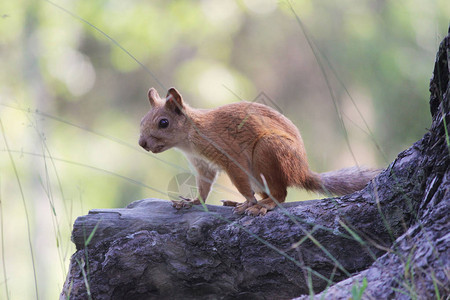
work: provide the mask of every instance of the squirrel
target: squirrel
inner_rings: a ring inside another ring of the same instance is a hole
[[[246,201],[242,203],[228,200],[222,201],[225,206],[233,206],[234,213],[254,216],[263,215],[276,207],[278,203],[284,202],[287,195],[287,187],[293,186],[325,194],[345,195],[360,190],[381,171],[381,170],[357,167],[346,168],[335,171],[318,174],[309,169],[305,148],[299,130],[288,118],[275,110],[263,104],[248,102],[240,102],[226,105],[213,109],[198,109],[190,107],[183,99],[182,95],[174,88],[170,88],[165,99],[161,99],[156,89],[152,88],[147,92],[151,108],[141,121],[139,145],[147,151],[159,153],[174,147],[182,151],[195,168],[197,173],[196,180],[199,196],[195,199],[188,199],[180,197],[181,201],[172,201],[175,208],[189,207],[204,203],[219,171],[225,171],[239,192],[245,197]],[[255,197],[255,193],[262,198],[258,201]]]

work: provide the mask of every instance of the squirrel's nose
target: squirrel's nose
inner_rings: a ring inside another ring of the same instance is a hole
[[[141,138],[139,140],[139,145],[146,150],[148,150],[147,143],[145,139]]]

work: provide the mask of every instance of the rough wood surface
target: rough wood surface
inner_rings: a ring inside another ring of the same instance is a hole
[[[88,299],[88,293],[95,299],[282,299],[297,297],[308,299],[311,293],[320,293],[316,298],[347,299],[352,297],[352,291],[366,279],[368,283],[364,291],[364,298],[385,299],[433,298],[437,291],[441,297],[450,295],[450,238],[449,149],[447,145],[444,118],[449,129],[449,70],[450,36],[446,37],[439,50],[430,87],[431,93],[430,104],[433,122],[429,131],[421,140],[405,151],[363,190],[343,197],[285,204],[263,217],[236,216],[231,213],[231,208],[207,205],[207,210],[201,207],[175,211],[167,200],[150,199],[137,201],[123,209],[93,210],[75,221],[72,238],[78,249],[71,259],[70,269],[61,295],[61,299]]]

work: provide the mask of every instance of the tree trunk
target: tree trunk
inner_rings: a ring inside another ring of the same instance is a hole
[[[176,211],[167,200],[150,199],[137,201],[123,209],[93,210],[75,221],[72,237],[77,249],[71,260],[70,269],[61,295],[61,299],[88,299],[90,294],[93,299],[284,299],[296,297],[307,299],[317,293],[316,298],[347,299],[363,294],[363,298],[375,299],[444,298],[450,294],[450,235],[449,154],[450,148],[448,136],[450,86],[449,81],[450,35],[441,42],[430,87],[430,104],[433,120],[429,132],[409,149],[399,154],[395,161],[361,191],[341,197],[284,204],[263,217],[236,216],[231,213],[231,208],[207,205]]]

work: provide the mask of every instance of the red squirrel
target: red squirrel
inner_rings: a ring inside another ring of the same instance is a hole
[[[174,147],[182,150],[197,171],[196,178],[199,196],[195,199],[183,199],[179,201],[173,201],[173,206],[178,209],[200,204],[206,200],[217,174],[221,170],[225,171],[237,189],[245,198],[246,202],[223,201],[224,205],[235,206],[233,210],[236,214],[263,215],[285,201],[287,194],[287,187],[293,186],[325,194],[343,195],[362,189],[380,170],[353,167],[320,174],[310,171],[303,142],[297,127],[287,118],[272,108],[258,103],[242,102],[225,105],[214,109],[196,109],[189,106],[175,88],[170,88],[165,99],[161,99],[155,88],[151,88],[148,93],[151,109],[141,120],[139,145],[148,151],[159,153]],[[258,201],[255,197],[255,193],[262,198]]]

